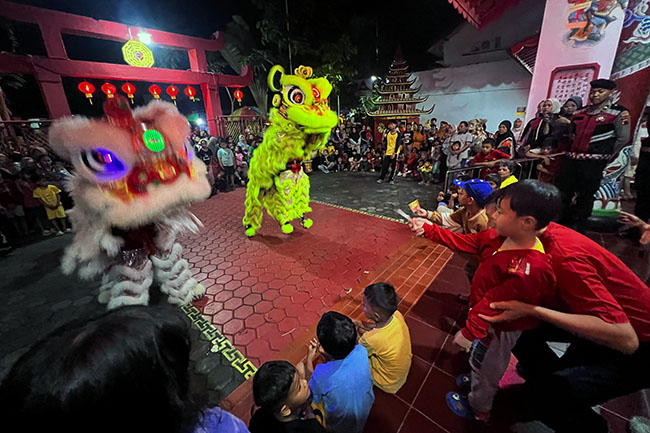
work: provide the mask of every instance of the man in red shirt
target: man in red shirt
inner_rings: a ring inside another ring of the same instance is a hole
[[[528,418],[541,420],[557,432],[608,432],[607,422],[590,408],[617,397],[650,387],[650,289],[614,255],[592,240],[559,224],[551,223],[538,234],[547,254],[551,256],[557,283],[558,309],[514,301],[494,302],[489,307],[504,311],[501,315],[488,314],[479,316],[493,324],[502,323],[527,317],[547,322],[538,328],[523,332],[513,350],[527,379],[525,385],[509,388],[506,393],[517,397],[507,399],[509,405],[503,412],[522,420]],[[494,236],[492,229],[485,232],[470,235],[450,234],[455,249],[474,254],[486,254],[478,247],[484,243],[484,237]],[[547,345],[547,341],[566,341],[571,343],[565,354],[559,359]],[[521,404],[521,408],[513,408],[513,402]]]

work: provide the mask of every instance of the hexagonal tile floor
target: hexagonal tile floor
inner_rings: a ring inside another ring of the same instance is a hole
[[[280,352],[335,304],[345,298],[355,296],[352,290],[363,277],[386,260],[403,244],[413,238],[411,232],[402,224],[321,204],[312,203],[314,226],[307,231],[298,226],[292,235],[283,235],[278,224],[266,215],[261,229],[255,237],[249,239],[244,235],[241,220],[244,210],[244,190],[240,189],[230,193],[218,195],[194,207],[193,211],[206,225],[199,234],[185,237],[181,241],[186,249],[185,256],[192,264],[198,280],[207,287],[206,295],[195,305],[214,327],[219,332],[226,336],[242,354],[256,366],[277,356]]]

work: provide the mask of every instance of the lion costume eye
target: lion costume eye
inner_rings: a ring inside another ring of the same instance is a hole
[[[80,155],[81,161],[88,170],[89,170],[100,180],[108,181],[122,178],[127,172],[127,166],[112,152],[102,148],[95,148],[82,150]]]
[[[304,103],[305,99],[305,95],[303,91],[298,87],[294,86],[289,89],[288,94],[288,98],[290,102],[297,105],[301,105]]]

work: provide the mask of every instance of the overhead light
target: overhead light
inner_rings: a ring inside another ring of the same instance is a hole
[[[148,45],[152,43],[152,36],[151,34],[146,32],[147,31],[142,31],[137,34],[138,40],[147,45]]]

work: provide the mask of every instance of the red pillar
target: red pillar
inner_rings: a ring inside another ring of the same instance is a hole
[[[55,119],[62,117],[71,115],[70,109],[67,100],[62,83],[61,76],[53,74],[47,74],[47,78],[41,74],[37,74],[36,78],[38,81],[50,118]]]
[[[190,49],[188,53],[190,64],[190,70],[198,72],[208,72],[207,66],[207,62],[205,52],[205,50],[199,49]]]
[[[61,75],[50,72],[36,69],[35,77],[39,84],[50,118],[54,119],[65,116],[69,116],[71,114],[69,106],[62,83]],[[48,56],[51,58],[68,59],[61,33],[59,28],[44,22],[39,22],[39,26]]]
[[[217,121],[222,115],[222,110],[221,110],[218,86],[211,84],[201,84],[201,88],[203,95],[205,110],[206,114],[206,118],[211,135],[216,136],[225,136],[221,123]]]

